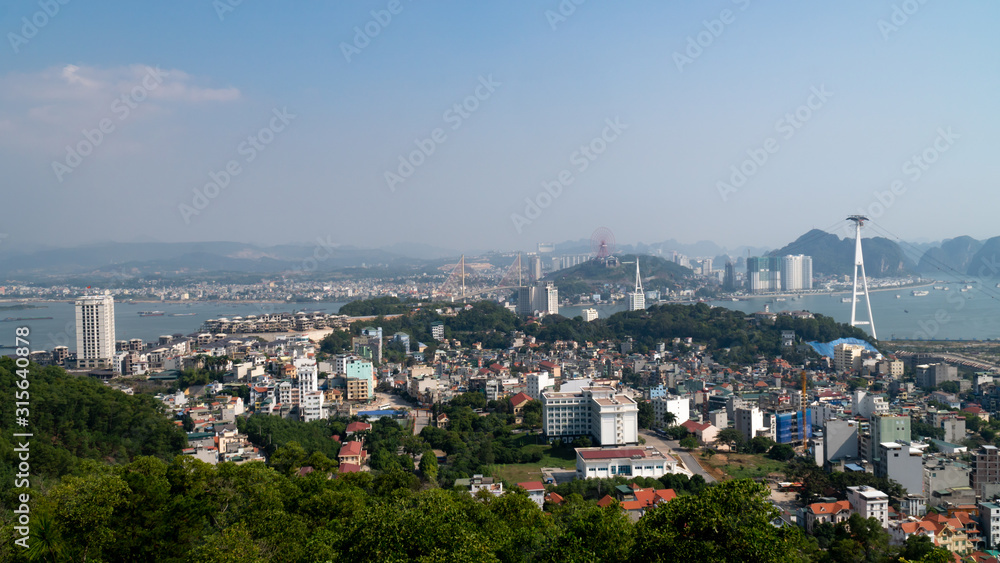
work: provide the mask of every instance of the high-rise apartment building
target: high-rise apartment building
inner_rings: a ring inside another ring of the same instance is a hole
[[[778,292],[781,288],[781,272],[783,264],[782,258],[771,256],[765,256],[763,257],[751,257],[747,259],[747,278],[748,290],[752,293]]]
[[[515,312],[519,315],[531,315],[536,312],[540,312],[544,314],[558,314],[558,288],[550,281],[548,282],[541,282],[535,285],[520,287],[518,293],[518,300]]]
[[[541,280],[542,276],[542,267],[541,256],[537,255],[533,255],[530,259],[531,273],[531,277],[533,281],[537,281]]]
[[[77,362],[80,369],[106,368],[111,366],[115,355],[115,331],[114,300],[112,295],[100,295],[98,296],[84,296],[78,299],[75,304],[76,328]]]
[[[734,263],[728,261],[725,265],[725,271],[723,281],[723,289],[727,291],[735,291],[737,287],[736,267]]]
[[[781,289],[789,291],[795,291],[807,289],[812,289],[812,260],[811,256],[799,255],[788,255],[782,258],[781,279]]]

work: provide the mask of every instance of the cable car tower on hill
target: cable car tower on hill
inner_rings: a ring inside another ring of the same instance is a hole
[[[877,339],[872,313],[869,293],[865,271],[862,250],[861,228],[865,221],[870,220],[866,217],[861,215],[853,215],[846,218],[855,222],[855,240],[856,238],[855,250],[851,314],[851,326],[868,325],[870,328],[873,339]],[[860,294],[864,296],[868,314],[868,321],[863,321],[857,320],[856,309],[857,311],[857,299]],[[861,271],[862,288],[862,294],[858,290],[858,270],[859,266]]]

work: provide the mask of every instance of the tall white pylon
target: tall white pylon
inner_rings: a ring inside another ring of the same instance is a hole
[[[639,258],[637,254],[636,259],[636,273],[635,288],[634,292],[628,293],[629,305],[629,311],[645,310],[644,291],[641,282],[639,267]]]
[[[877,339],[873,318],[863,259],[861,236],[861,228],[865,221],[869,220],[867,217],[859,215],[851,215],[847,219],[855,222],[855,252],[852,297],[851,326],[869,325],[871,332],[873,338]],[[863,295],[866,303],[868,315],[868,321],[861,321],[857,320],[856,310],[857,306],[857,299],[859,295]],[[858,293],[858,269],[860,266],[863,293]]]

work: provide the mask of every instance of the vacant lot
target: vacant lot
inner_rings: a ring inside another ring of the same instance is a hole
[[[575,469],[576,458],[574,449],[566,446],[554,447],[547,444],[528,444],[522,447],[522,451],[542,454],[542,459],[538,462],[519,464],[494,465],[487,468],[486,472],[511,483],[542,480],[542,474],[540,470],[543,467],[555,467],[571,469]]]
[[[718,453],[709,458],[698,455],[698,460],[705,469],[720,481],[724,480],[742,478],[764,478],[771,473],[782,473],[785,467],[785,463],[769,459],[760,454],[746,454]]]

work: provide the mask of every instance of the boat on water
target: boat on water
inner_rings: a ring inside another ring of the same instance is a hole
[[[901,295],[899,294],[897,294],[896,293],[895,298],[900,299],[901,297]]]
[[[46,320],[50,320],[54,317],[6,317],[0,321],[1,322],[14,322],[23,321]]]
[[[929,295],[929,291],[923,290],[914,290],[910,293],[914,296],[925,296]]]
[[[190,312],[188,313],[173,313],[169,316],[175,317],[184,316],[193,316],[198,314],[194,312]]]
[[[964,287],[959,290],[962,292],[968,292],[970,289],[970,287]]]
[[[946,288],[943,286],[933,286],[933,289],[938,290],[943,290]]]
[[[138,313],[140,317],[159,316],[164,316],[165,313],[162,311],[141,311]]]
[[[775,302],[782,302],[786,301],[786,298],[785,298],[780,297],[775,299]]]
[[[844,297],[840,299],[842,303],[849,303],[853,300],[849,297]]]

